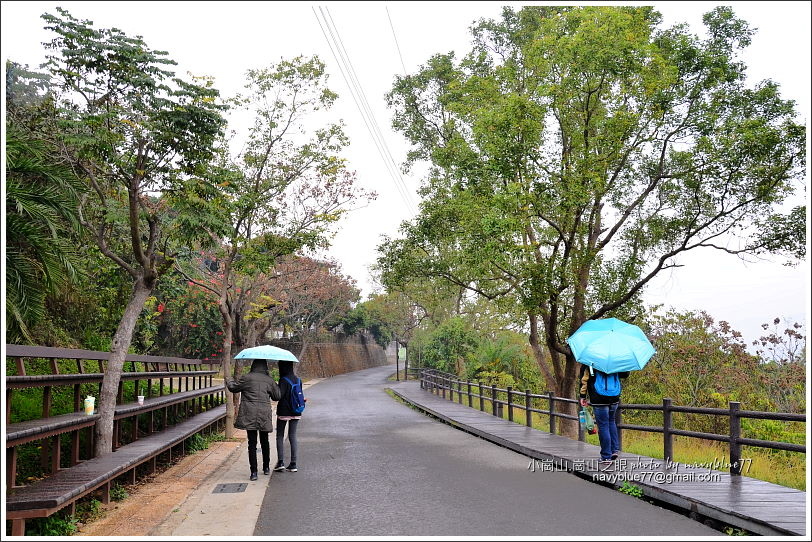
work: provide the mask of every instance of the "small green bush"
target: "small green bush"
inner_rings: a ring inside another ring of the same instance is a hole
[[[26,521],[26,536],[69,536],[75,533],[78,527],[76,518],[72,516],[62,517],[54,515],[47,517],[30,519]]]
[[[195,452],[207,449],[209,446],[209,442],[207,442],[205,438],[198,433],[196,433],[187,439],[187,444],[186,448],[189,453]]]
[[[101,502],[94,498],[92,499],[81,503],[77,503],[76,508],[76,518],[83,523],[87,523],[99,519],[102,515]]]
[[[643,492],[640,487],[630,483],[626,481],[624,481],[623,485],[618,488],[618,491],[637,498],[641,498],[643,496]]]
[[[111,500],[116,501],[121,501],[129,497],[129,493],[123,485],[119,484],[116,484],[111,487],[110,492],[110,496]]]

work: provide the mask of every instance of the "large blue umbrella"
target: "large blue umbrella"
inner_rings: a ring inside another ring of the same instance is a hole
[[[656,351],[641,329],[636,326],[615,318],[589,320],[582,325],[567,341],[577,361],[606,373],[612,373],[642,369],[647,363]]]
[[[294,354],[287,350],[270,345],[261,345],[255,347],[244,349],[235,356],[235,359],[255,359],[278,360],[286,360],[294,362],[299,362],[299,361]]]

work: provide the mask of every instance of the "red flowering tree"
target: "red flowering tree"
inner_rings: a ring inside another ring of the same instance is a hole
[[[162,353],[169,355],[207,360],[219,360],[222,352],[222,321],[215,298],[209,292],[193,282],[176,275],[159,286],[159,302],[156,308],[158,323],[159,346]]]
[[[276,273],[268,288],[269,297],[276,302],[269,312],[267,320],[268,326],[281,326],[300,339],[303,344],[298,356],[303,358],[309,345],[317,335],[332,323],[334,327],[360,298],[360,293],[353,278],[342,275],[339,265],[335,262],[319,260],[301,256],[291,256],[279,261],[275,269]]]

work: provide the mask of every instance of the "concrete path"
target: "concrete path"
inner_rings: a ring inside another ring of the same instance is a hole
[[[260,473],[257,481],[249,481],[249,471],[247,440],[243,441],[211,471],[209,476],[192,491],[183,503],[177,507],[157,526],[149,532],[151,536],[251,536],[261,511],[261,504],[273,472],[268,477]],[[214,493],[214,489],[221,484],[240,484],[246,484],[244,491],[233,493]],[[275,432],[270,435],[271,445],[271,467],[276,463]],[[309,388],[324,379],[319,378],[310,380],[303,384],[303,390],[308,393]],[[237,430],[237,436],[245,439],[245,431]],[[258,459],[261,467],[261,453],[258,449]]]
[[[308,392],[308,407],[299,426],[299,473],[275,473],[268,485],[253,534],[265,536],[359,536],[363,535],[522,536],[709,536],[722,534],[680,515],[563,472],[529,472],[529,458],[440,423],[394,400],[384,390],[395,367],[386,366],[329,378]],[[255,509],[251,509],[242,519],[247,524]]]

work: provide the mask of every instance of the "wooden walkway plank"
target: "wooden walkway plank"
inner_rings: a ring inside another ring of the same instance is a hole
[[[639,455],[622,453],[613,470],[606,472],[597,471],[600,447],[530,428],[448,400],[420,388],[417,381],[404,381],[388,386],[396,395],[428,414],[445,421],[463,430],[528,456],[534,460],[552,461],[555,466],[560,465],[589,480],[618,487],[626,480],[642,488],[647,496],[755,533],[766,535],[806,535],[806,492],[743,476],[731,476],[729,472],[694,467],[675,462],[668,465],[662,460]]]

